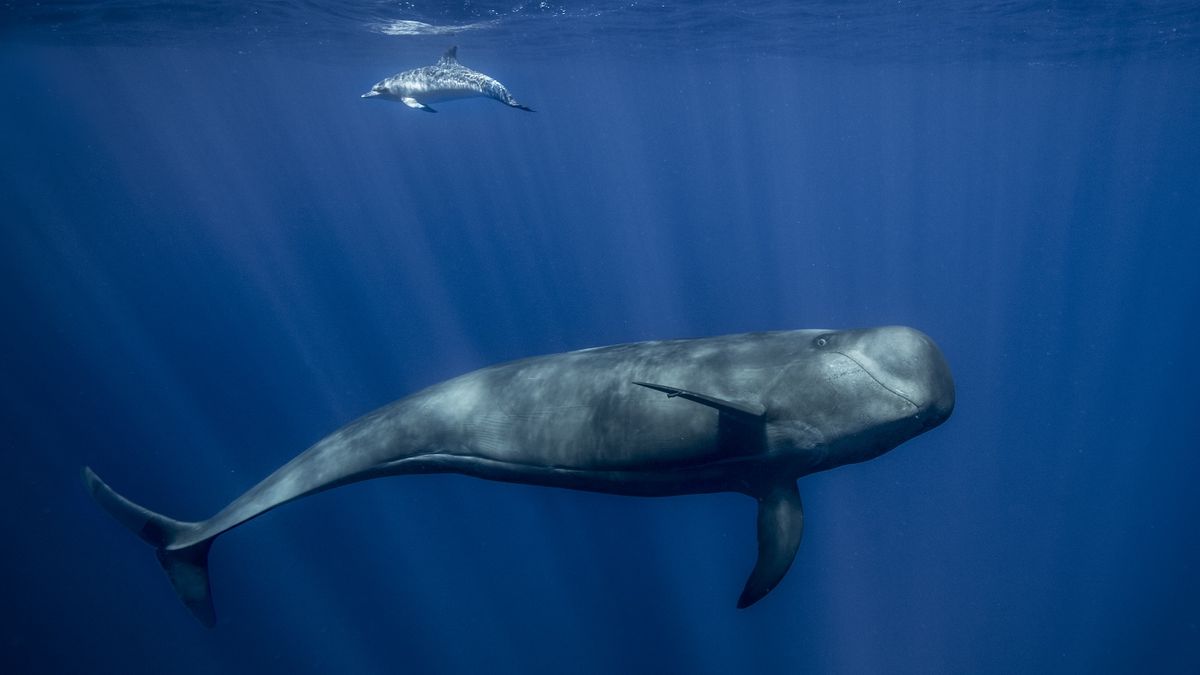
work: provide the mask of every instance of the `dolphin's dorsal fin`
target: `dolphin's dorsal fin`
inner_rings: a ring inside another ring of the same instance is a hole
[[[438,61],[438,65],[458,65],[457,54],[457,46],[451,46],[442,56]]]
[[[718,398],[674,387],[638,381],[634,381],[633,384],[666,393],[669,398],[677,397],[705,405],[745,422],[762,422],[765,410],[761,404],[753,403],[742,403]]]

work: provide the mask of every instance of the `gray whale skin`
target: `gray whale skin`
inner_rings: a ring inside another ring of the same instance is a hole
[[[89,467],[83,470],[86,488],[105,510],[151,545],[181,600],[204,625],[216,622],[206,560],[213,540],[219,535],[291,500],[357,481],[400,474],[457,473],[486,479],[625,495],[660,496],[722,492],[740,492],[758,500],[756,563],[738,601],[739,608],[756,603],[780,582],[796,554],[803,527],[803,513],[796,481],[801,476],[873,458],[946,420],[954,407],[955,391],[949,368],[933,340],[908,327],[891,326],[857,330],[796,330],[626,344],[530,358],[484,368],[429,387],[361,417],[323,439],[257,484],[207,521],[179,522],[134,504],[108,487]]]

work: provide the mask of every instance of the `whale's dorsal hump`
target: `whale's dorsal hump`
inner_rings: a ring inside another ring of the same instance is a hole
[[[451,46],[442,56],[438,61],[438,65],[459,65],[457,58],[457,46]]]

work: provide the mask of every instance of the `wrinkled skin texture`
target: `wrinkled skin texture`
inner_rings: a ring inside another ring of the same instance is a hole
[[[223,529],[292,498],[351,480],[381,475],[450,471],[497,479],[621,494],[666,495],[726,491],[754,492],[757,487],[872,458],[944,420],[953,408],[953,384],[942,354],[927,336],[908,328],[890,327],[857,331],[804,330],[628,344],[525,359],[478,370],[431,387],[371,413],[327,437],[261,483],[209,522]],[[765,407],[763,437],[756,446],[753,431],[722,432],[720,416],[714,409],[635,385],[635,380],[664,384],[727,400],[758,403]]]
[[[116,518],[156,548],[159,559],[184,603],[208,626],[215,622],[207,570],[207,552],[216,536],[289,501],[341,485],[382,476],[422,473],[457,473],[488,479],[627,495],[660,496],[728,491],[746,494],[758,500],[758,558],[737,606],[753,605],[777,585],[793,561],[803,530],[803,509],[795,481],[803,475],[870,459],[943,422],[952,412],[956,393],[950,371],[937,346],[926,335],[905,326],[843,331],[805,330],[625,344],[525,359],[478,370],[425,389],[364,416],[315,444],[204,522],[178,522],[145,509],[118,495],[87,468],[83,476],[90,493]]]

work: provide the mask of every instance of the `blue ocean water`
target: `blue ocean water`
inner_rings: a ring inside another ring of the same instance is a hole
[[[50,2],[0,8],[0,388],[4,602],[0,670],[15,673],[754,673],[1200,672],[1200,461],[1196,346],[1200,317],[1200,12],[1192,3],[788,3],[302,3]],[[94,505],[78,480],[85,464],[134,501],[181,519],[203,519],[319,438],[366,411],[445,378],[505,359],[627,341],[805,327],[912,324],[938,340],[957,378],[958,406],[948,423],[873,461],[801,479],[807,532],[787,579],[752,609],[733,608],[754,556],[754,502],[736,494],[646,500],[496,483],[455,476],[413,476],[360,483],[294,502],[220,538],[210,560],[219,624],[206,630],[180,605],[149,549]],[[463,63],[499,78],[535,115],[483,100],[446,102],[435,116],[358,96],[388,74],[430,63],[452,44]]]

